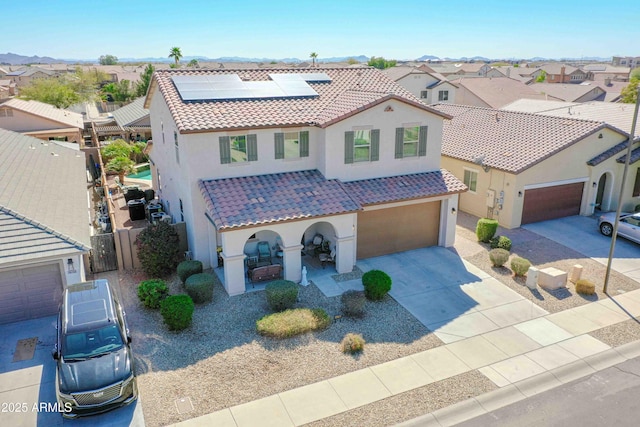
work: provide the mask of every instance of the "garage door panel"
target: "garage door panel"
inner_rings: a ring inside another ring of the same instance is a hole
[[[438,241],[440,209],[440,201],[360,212],[358,216],[358,233],[357,258],[361,259],[424,247],[437,245]]]
[[[525,224],[553,219],[580,214],[584,182],[525,190],[522,218],[521,223]]]

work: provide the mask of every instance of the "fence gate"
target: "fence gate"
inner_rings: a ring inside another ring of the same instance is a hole
[[[91,242],[92,250],[90,256],[90,266],[93,273],[97,273],[102,272],[116,270],[118,269],[117,257],[113,232],[107,234],[103,234],[91,236]]]

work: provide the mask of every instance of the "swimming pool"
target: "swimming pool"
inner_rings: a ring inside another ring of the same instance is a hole
[[[134,174],[127,175],[126,177],[128,178],[146,180],[152,181],[151,172],[151,170],[150,169],[146,169]]]

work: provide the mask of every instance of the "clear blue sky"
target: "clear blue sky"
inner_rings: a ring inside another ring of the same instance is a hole
[[[110,0],[97,2],[84,0],[3,1],[0,53],[10,52],[25,55],[51,56],[57,58],[94,59],[103,54],[112,54],[120,58],[166,57],[173,46],[180,47],[184,56],[222,57],[229,56],[308,59],[312,50],[322,57],[362,55],[401,59],[414,59],[425,54],[453,57],[472,56],[525,58],[539,56],[550,58],[623,55],[640,56],[640,0],[581,1],[513,0],[381,0],[360,1],[356,0],[191,0],[173,1],[151,0]]]

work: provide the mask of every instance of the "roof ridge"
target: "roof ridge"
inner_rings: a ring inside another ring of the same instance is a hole
[[[45,225],[39,222],[29,218],[11,209],[7,208],[3,206],[0,206],[0,212],[3,212],[11,216],[35,227],[45,232],[61,239],[74,246],[79,249],[86,250],[91,250],[91,248],[86,246],[80,242],[66,235],[56,231]]]

